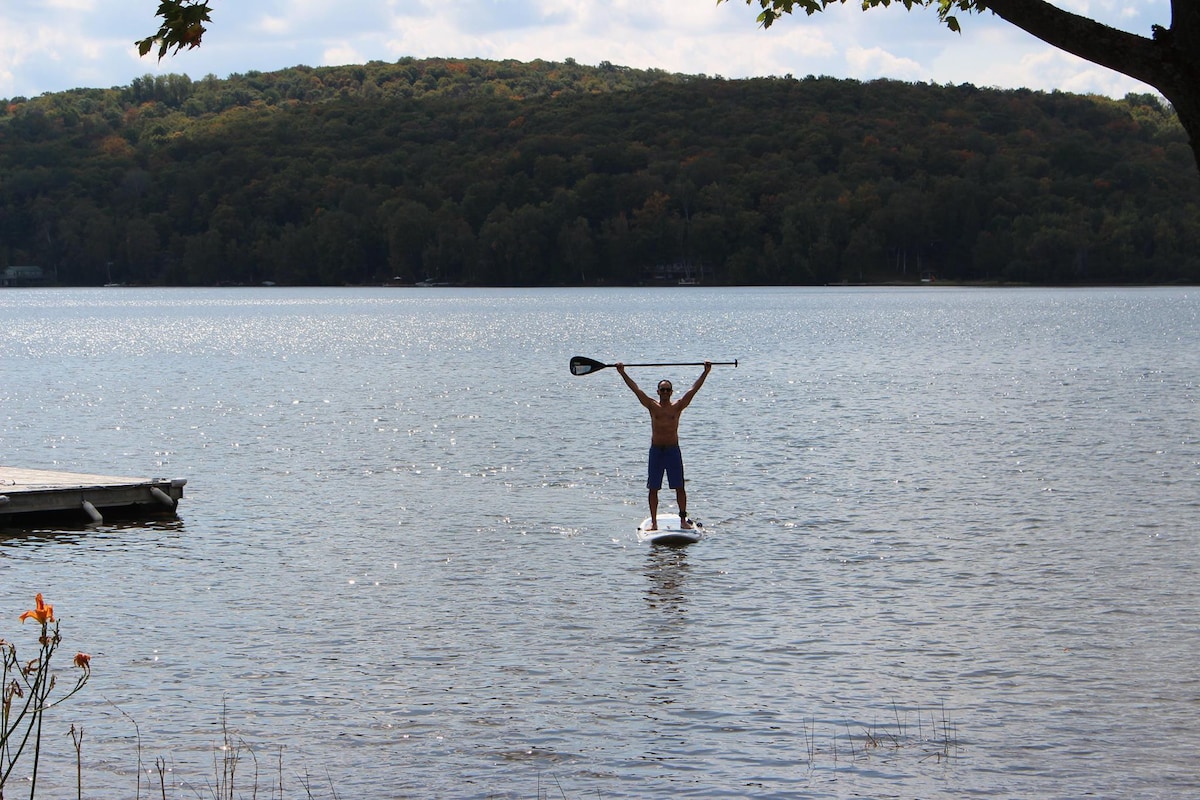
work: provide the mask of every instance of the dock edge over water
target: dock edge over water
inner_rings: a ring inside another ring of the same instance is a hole
[[[120,477],[0,466],[0,524],[18,525],[45,515],[76,513],[95,523],[103,522],[105,512],[116,517],[159,512],[176,513],[186,479]]]

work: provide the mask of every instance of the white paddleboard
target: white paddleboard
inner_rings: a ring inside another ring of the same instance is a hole
[[[686,529],[680,527],[680,517],[676,514],[659,514],[657,520],[657,530],[648,530],[651,523],[650,518],[646,518],[638,527],[637,534],[639,542],[661,545],[684,545],[694,543],[703,538],[704,531],[702,524],[693,520],[693,527]]]

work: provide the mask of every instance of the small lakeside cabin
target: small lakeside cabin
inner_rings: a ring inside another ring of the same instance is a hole
[[[9,266],[4,268],[0,275],[0,287],[38,287],[45,286],[47,282],[46,271],[40,266],[26,265],[28,266]]]

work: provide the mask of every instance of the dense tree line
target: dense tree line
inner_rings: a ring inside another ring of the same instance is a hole
[[[693,277],[719,283],[805,283],[937,279],[1055,283],[1200,282],[1200,183],[1186,138],[1172,111],[1148,94],[1118,100],[1065,94],[827,78],[734,80],[568,63],[404,59],[395,63],[213,77],[147,76],[111,90],[89,89],[7,100],[0,108],[0,265],[37,264],[54,271],[59,282],[363,284],[402,279],[501,285],[632,283]]]
[[[1183,128],[1188,132],[1198,167],[1200,163],[1200,4],[1186,0],[1172,0],[1168,9],[1161,3],[1155,12],[1162,24],[1149,24],[1149,36],[1115,28],[1044,0],[903,0],[905,8],[932,7],[950,30],[960,31],[958,13],[991,13],[1053,47],[1131,77],[1158,90],[1171,103]],[[160,38],[177,40],[176,48],[199,45],[204,30],[201,21],[209,21],[208,0],[163,0],[157,15],[164,18],[159,40],[165,54],[168,43]],[[844,5],[847,0],[746,0],[747,4],[762,7],[758,20],[767,28],[783,16],[803,10],[809,16],[835,5]],[[862,10],[890,6],[893,0],[862,0]]]

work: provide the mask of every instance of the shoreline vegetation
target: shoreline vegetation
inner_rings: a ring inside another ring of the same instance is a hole
[[[306,286],[391,285],[523,286],[964,284],[969,285],[1151,285],[1200,283],[1200,178],[1179,119],[1159,96],[1106,97],[945,85],[788,76],[739,80],[566,62],[402,58],[395,62],[216,76],[148,75],[122,87],[75,90],[0,101],[0,273],[3,285]]]
[[[51,661],[62,641],[59,620],[39,592],[33,609],[20,614],[19,621],[33,620],[40,625],[37,657],[22,662],[12,641],[0,639],[3,697],[0,715],[0,799],[13,784],[27,783],[30,800],[38,797],[38,773],[42,755],[42,737],[53,729],[46,725],[45,715],[81,691],[92,675],[91,655],[80,652],[71,661],[77,673],[73,684],[52,700],[59,674],[51,669]],[[213,775],[191,779],[178,775],[165,756],[156,756],[152,768],[145,763],[142,735],[137,720],[120,707],[113,705],[135,730],[136,758],[135,798],[165,797],[182,792],[216,800],[232,800],[247,796],[282,800],[297,793],[289,787],[298,786],[302,798],[339,797],[338,781],[327,769],[324,778],[315,778],[306,768],[298,774],[287,774],[282,745],[273,746],[261,761],[256,749],[229,725],[228,709],[222,706],[220,723],[221,739],[214,747]],[[891,760],[897,753],[910,753],[918,763],[952,763],[962,756],[958,726],[942,703],[932,707],[904,707],[893,701],[888,721],[818,720],[814,717],[801,721],[804,751],[796,760],[811,773],[842,770],[871,759]],[[75,758],[75,797],[80,800],[89,795],[84,764],[84,723],[72,723],[68,731]],[[551,774],[544,785],[539,772],[537,797],[550,797],[550,784],[560,797],[569,797],[559,777]]]

